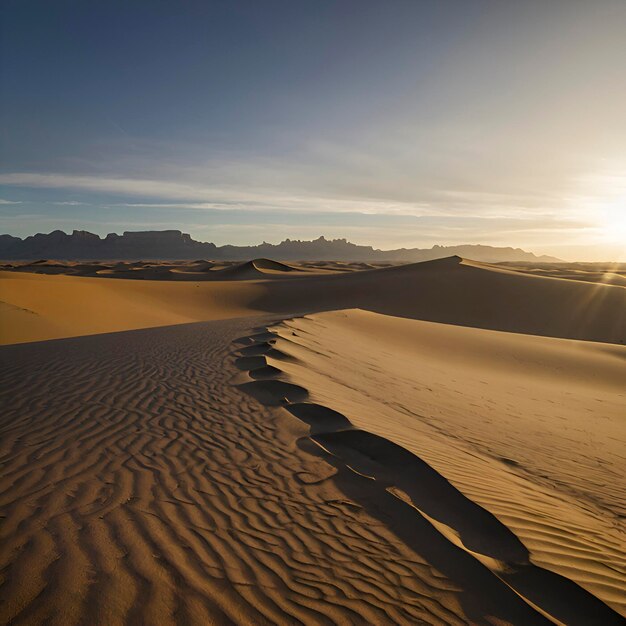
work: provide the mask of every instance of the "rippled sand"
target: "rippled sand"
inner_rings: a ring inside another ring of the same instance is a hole
[[[2,343],[0,358],[2,404],[0,452],[0,622],[15,624],[416,624],[511,623],[618,624],[626,612],[625,503],[623,492],[626,392],[623,385],[626,290],[622,287],[529,274],[455,259],[386,268],[284,267],[267,262],[218,269],[235,275],[217,280],[143,280],[14,271],[0,273]]]

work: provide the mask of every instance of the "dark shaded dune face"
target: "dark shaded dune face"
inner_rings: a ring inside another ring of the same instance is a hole
[[[266,331],[262,331],[253,335],[237,338],[233,343],[245,346],[250,345],[257,343],[269,343],[276,342],[277,338],[275,334]]]
[[[210,278],[217,280],[255,280],[280,277],[283,274],[295,273],[301,271],[296,268],[283,263],[278,262],[267,259],[261,258],[229,266],[222,269],[215,269],[210,272]]]
[[[308,393],[303,387],[280,380],[257,380],[239,385],[239,388],[252,396],[258,400],[263,404],[269,406],[281,406],[293,402],[301,402],[307,399]]]
[[[17,264],[11,268],[7,268],[15,271],[24,272],[29,272],[41,274],[62,274],[73,275],[82,273],[83,270],[81,265],[73,263],[67,263],[59,261],[43,259],[31,262],[22,262]]]
[[[310,426],[313,434],[318,432],[350,430],[353,426],[346,416],[334,410],[319,404],[311,403],[292,403],[285,408],[296,417]]]
[[[467,264],[457,257],[417,264],[344,274],[317,276],[285,282],[277,281],[263,284],[264,295],[253,304],[262,310],[275,312],[318,311],[357,308],[394,316],[511,332],[613,343],[626,343],[626,290],[616,287],[532,276]]]
[[[345,431],[319,434],[312,437],[332,453],[342,458],[358,471],[366,475],[372,475],[385,482],[396,485],[408,494],[415,505],[429,516],[456,530],[465,546],[471,550],[509,563],[528,564],[528,550],[510,530],[485,509],[477,505],[449,483],[445,478],[417,456],[391,441],[363,430],[355,429]]]
[[[259,380],[263,380],[275,378],[279,377],[283,373],[279,369],[273,366],[269,365],[265,365],[260,367],[249,370],[249,375],[252,379]]]
[[[283,274],[295,273],[301,271],[296,268],[286,264],[263,258],[259,258],[241,264],[226,268],[219,272],[219,277],[234,280],[248,280],[279,276]]]
[[[269,342],[261,342],[244,347],[240,350],[240,354],[245,357],[255,357],[261,355],[265,355],[271,350],[272,346]]]
[[[238,353],[243,357],[255,357],[264,356],[272,358],[276,360],[296,362],[297,358],[273,347],[273,341],[271,342],[263,342],[247,346],[241,349]]]
[[[31,272],[39,274],[56,275],[62,274],[63,275],[74,275],[80,273],[75,268],[59,265],[45,264],[47,265],[42,265],[24,266],[17,268],[17,271],[27,272]]]
[[[111,265],[91,263],[89,264],[83,263],[74,265],[74,269],[83,274],[95,275],[98,272],[106,269],[110,269]]]
[[[211,276],[217,280],[251,280],[264,278],[265,274],[261,271],[257,269],[252,261],[227,267],[223,269],[215,270]]]
[[[296,268],[291,266],[284,263],[265,258],[260,258],[250,261],[251,265],[259,270],[265,270],[285,272],[291,272],[300,271]]]
[[[236,367],[244,371],[248,371],[258,369],[267,366],[266,358],[263,356],[243,356],[236,359],[235,362]]]
[[[193,262],[188,265],[181,265],[178,271],[201,272],[207,272],[213,270],[216,266],[216,264],[212,262],[203,260],[198,260]]]

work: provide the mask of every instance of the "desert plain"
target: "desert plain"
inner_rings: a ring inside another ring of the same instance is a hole
[[[286,264],[262,258],[242,263],[141,261],[97,262],[10,262],[0,267],[0,357],[2,404],[0,454],[0,624],[116,625],[152,624],[623,624],[626,610],[626,266],[602,264],[488,264],[452,257],[409,265],[319,262]]]

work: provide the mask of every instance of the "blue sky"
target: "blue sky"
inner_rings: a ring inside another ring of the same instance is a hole
[[[126,230],[179,228],[202,240],[240,244],[324,235],[385,247],[467,243],[511,245],[574,259],[626,259],[626,88],[624,79],[626,4],[622,2],[533,1],[308,0],[98,2],[9,0],[2,5],[0,231],[22,236],[48,230],[82,228],[102,234]]]

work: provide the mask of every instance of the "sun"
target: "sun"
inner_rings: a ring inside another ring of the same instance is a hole
[[[604,237],[607,241],[618,243],[622,242],[626,249],[626,197],[620,199],[621,201],[614,204],[603,211],[602,222],[602,229]]]
[[[626,251],[626,173],[621,172],[610,176],[600,177],[595,192],[595,211],[598,229],[604,241],[613,245],[622,245]]]

